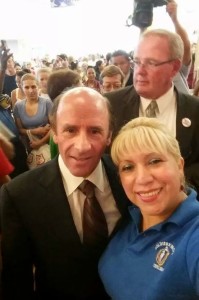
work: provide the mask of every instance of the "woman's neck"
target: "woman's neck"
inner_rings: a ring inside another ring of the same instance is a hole
[[[29,99],[31,98],[26,98],[27,103],[32,104],[34,104],[38,102],[38,98],[33,98]]]

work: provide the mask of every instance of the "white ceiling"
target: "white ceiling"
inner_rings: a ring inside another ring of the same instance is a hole
[[[103,53],[114,50],[118,48],[123,48],[129,51],[133,49],[137,41],[139,34],[138,28],[133,27],[125,27],[126,18],[133,12],[133,0],[79,0],[75,7],[52,8],[49,0],[0,0],[1,13],[0,24],[1,32],[0,34],[2,39],[17,39],[27,41],[23,43],[31,45],[33,52],[39,52],[42,48],[45,53],[56,52],[76,53],[97,52]],[[199,28],[199,21],[196,6],[199,0],[176,0],[179,4],[179,15],[190,36],[194,30]],[[156,27],[172,28],[171,20],[165,12],[165,7],[161,7],[154,9],[154,23]]]

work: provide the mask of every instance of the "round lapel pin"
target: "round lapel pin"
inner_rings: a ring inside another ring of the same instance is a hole
[[[188,118],[183,118],[182,121],[182,125],[185,127],[190,127],[191,125],[191,120]]]

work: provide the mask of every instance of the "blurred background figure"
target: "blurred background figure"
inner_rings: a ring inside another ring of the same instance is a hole
[[[105,65],[103,61],[104,60],[97,60],[95,66],[96,78],[98,81],[102,81],[100,79],[100,75],[103,70]]]
[[[49,116],[52,106],[51,100],[43,98],[39,96],[39,87],[38,82],[36,78],[33,74],[25,74],[21,79],[21,83],[23,91],[25,95],[25,99],[20,101],[15,104],[13,112],[16,124],[22,138],[25,146],[28,153],[33,149],[38,149],[43,145],[49,143],[50,129],[50,125]],[[38,140],[36,141],[29,141],[28,130],[30,130],[32,135],[37,136]]]
[[[198,80],[195,85],[194,89],[193,90],[193,95],[197,96],[198,98],[199,96],[199,80]]]
[[[9,175],[14,169],[14,167],[9,160],[13,158],[15,154],[14,152],[14,148],[11,142],[1,133],[0,134],[0,188],[1,186],[1,185],[11,180],[10,176]]]
[[[21,80],[22,76],[26,74],[27,73],[31,73],[29,69],[22,69],[24,70],[20,70],[16,72],[16,83],[18,87],[16,89],[12,90],[11,95],[11,103],[12,109],[13,109],[16,102],[21,100],[25,99],[25,95],[22,88],[21,84]]]
[[[184,52],[181,69],[180,70],[176,75],[173,80],[174,83],[177,89],[181,92],[186,93],[190,93],[187,79],[191,69],[192,64],[192,60],[191,43],[188,35],[187,32],[180,22],[178,18],[178,7],[177,3],[173,0],[170,0],[166,6],[166,10],[171,19],[172,22],[176,33],[179,34],[183,42],[184,48]]]
[[[131,60],[128,53],[126,51],[122,50],[116,50],[118,51],[114,51],[111,55],[111,64],[113,64],[119,67],[122,71],[124,75],[124,86],[128,86],[133,84],[133,70],[131,66]]]
[[[101,89],[100,88],[100,83],[96,78],[96,74],[94,66],[88,66],[87,69],[87,74],[86,72],[87,80],[83,82],[83,83],[85,87],[89,87],[98,91],[99,93]]]
[[[17,88],[16,79],[16,74],[15,63],[12,55],[7,61],[7,63],[5,71],[5,75],[3,85],[3,94],[7,94],[7,95],[11,96],[12,89],[13,90]]]
[[[42,96],[40,97],[45,98],[50,99],[50,98],[47,92],[47,82],[50,75],[52,71],[50,68],[41,68],[37,70],[36,77],[38,81],[39,85],[39,96]]]
[[[80,74],[75,71],[67,69],[62,69],[54,71],[50,74],[47,84],[47,92],[49,96],[53,103],[57,96],[58,96],[65,90],[68,88],[77,87],[82,85],[82,82]],[[50,149],[51,159],[55,157],[59,152],[57,144],[55,144],[51,134],[49,143],[50,145]]]
[[[123,87],[124,77],[124,75],[120,68],[114,65],[107,65],[103,70],[100,76],[101,76],[101,82],[102,80],[101,88],[101,92],[104,93],[113,91]]]
[[[67,55],[65,54],[60,54],[56,56],[56,58],[53,63],[53,69],[68,68],[69,68],[69,64]]]
[[[69,69],[59,69],[61,70],[56,70],[52,72],[49,76],[47,84],[47,92],[52,102],[54,101],[56,97],[64,91],[64,89],[75,86],[80,86],[82,85],[81,76],[76,72]]]
[[[13,178],[24,172],[28,170],[28,167],[26,162],[27,156],[27,152],[26,154],[25,148],[20,138],[19,132],[17,128],[11,112],[11,101],[9,96],[4,94],[2,94],[3,86],[5,76],[5,72],[7,67],[7,62],[12,56],[13,55],[9,53],[9,49],[3,48],[1,46],[0,57],[0,63],[1,67],[0,72],[0,120],[5,127],[9,130],[10,142],[12,143],[14,150],[15,154],[13,158],[12,157],[11,162],[14,167],[13,171],[10,173],[10,177]]]

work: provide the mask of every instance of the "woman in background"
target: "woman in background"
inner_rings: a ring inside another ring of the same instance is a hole
[[[50,68],[41,68],[39,69],[38,69],[36,74],[38,75],[36,75],[39,85],[39,96],[43,98],[50,99],[50,98],[47,92],[47,82],[50,75],[52,71]]]
[[[52,106],[51,100],[39,97],[39,89],[38,82],[36,78],[33,74],[25,74],[21,79],[21,84],[25,95],[25,99],[20,101],[15,104],[13,112],[16,124],[21,135],[24,141],[25,146],[28,153],[33,149],[39,149],[43,145],[48,144],[49,140],[50,132],[50,125],[49,116]],[[36,136],[38,140],[30,141],[29,136],[30,134]]]
[[[140,117],[129,122],[122,128],[112,145],[111,153],[114,163],[118,166],[120,178],[125,191],[133,205],[129,209],[131,219],[127,225],[112,239],[99,264],[99,271],[106,290],[113,300],[127,300],[138,299],[145,300],[177,300],[183,299],[188,300],[199,299],[199,203],[196,198],[196,193],[193,189],[186,187],[183,168],[184,162],[180,152],[178,142],[168,130],[168,128],[156,119]]]
[[[25,99],[25,95],[22,88],[21,84],[21,80],[22,76],[26,74],[26,73],[30,73],[31,72],[27,69],[22,69],[24,70],[20,70],[16,72],[16,83],[18,87],[11,92],[11,103],[12,109],[13,109],[16,102],[21,100]]]
[[[92,66],[88,66],[86,76],[87,76],[87,80],[83,82],[84,86],[92,88],[98,91],[99,93],[101,89],[100,85],[100,82],[96,79],[96,75],[95,68]]]

